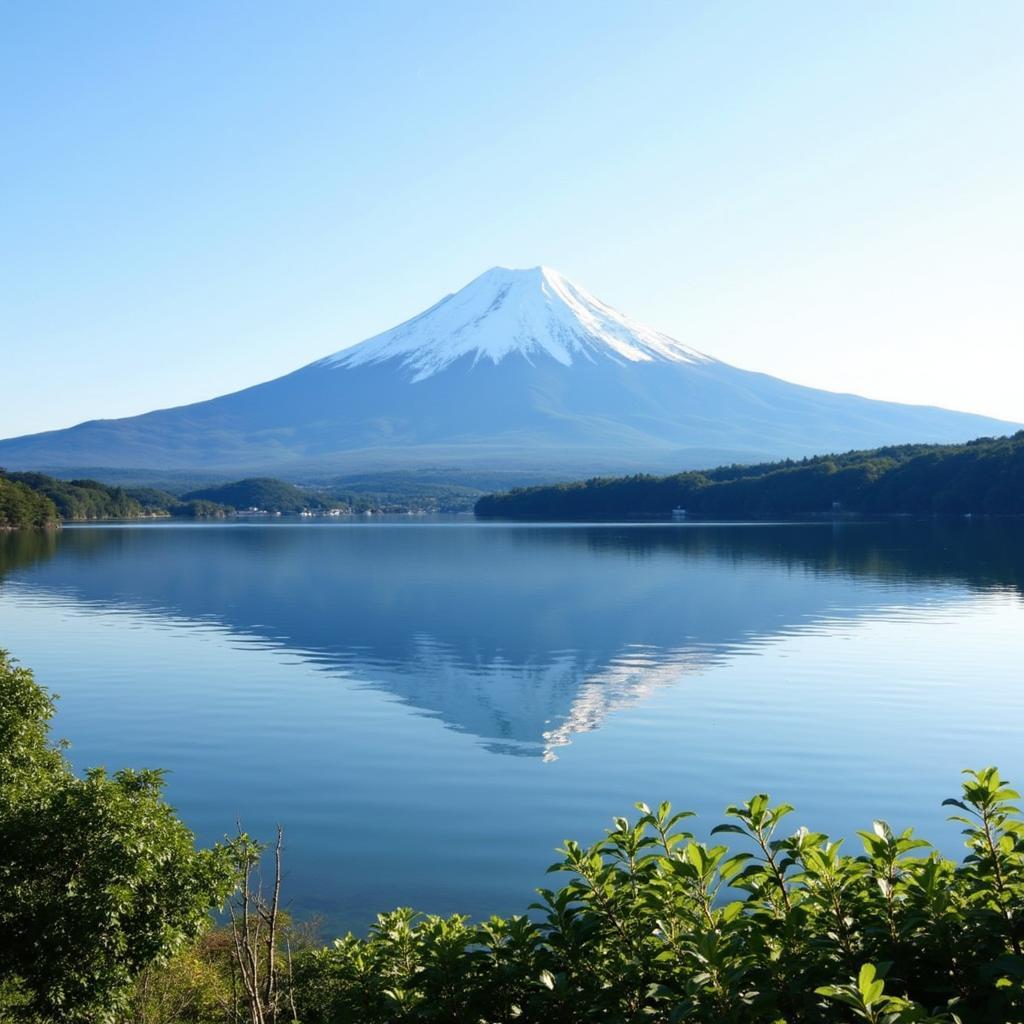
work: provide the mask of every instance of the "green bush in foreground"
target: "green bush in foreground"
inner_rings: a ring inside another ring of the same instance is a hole
[[[192,835],[161,797],[160,772],[124,770],[110,776],[96,768],[81,779],[72,772],[60,747],[49,741],[49,725],[54,709],[52,697],[35,682],[30,671],[16,666],[0,650],[0,1020],[87,1022],[110,1020],[146,966],[163,963],[197,937],[208,926],[211,907],[224,901],[238,877],[229,849],[195,850]]]
[[[79,779],[49,735],[53,698],[0,651],[0,1021],[103,1024],[378,1024],[401,1022],[478,1024],[620,1022],[728,1024],[822,1024],[830,1022],[1007,1024],[1024,1021],[1024,828],[1015,793],[993,768],[967,773],[953,819],[962,823],[969,853],[960,865],[942,857],[921,839],[878,822],[860,835],[863,852],[854,856],[823,834],[783,826],[792,809],[760,795],[731,808],[705,844],[685,830],[690,813],[640,805],[636,821],[618,818],[605,838],[589,848],[568,841],[552,870],[569,876],[566,886],[541,890],[533,914],[472,924],[463,916],[440,918],[402,909],[381,916],[366,938],[348,935],[323,949],[276,912],[279,861],[271,901],[249,899],[257,849],[246,836],[210,850],[195,850],[191,834],[162,800],[159,772],[91,772]],[[212,929],[211,914],[242,880],[243,927]],[[247,1000],[241,983],[259,978]],[[732,836],[733,851],[713,837]]]
[[[1021,901],[1024,894],[1024,845],[1016,795],[992,768],[967,774],[961,799],[954,801],[971,852],[960,866],[942,858],[923,841],[880,822],[861,834],[863,854],[841,854],[840,843],[802,828],[787,836],[781,826],[792,809],[760,795],[727,810],[728,821],[711,832],[735,836],[739,850],[696,841],[682,826],[690,814],[640,805],[636,822],[617,817],[607,837],[588,849],[568,841],[554,870],[572,876],[563,889],[542,889],[535,922],[521,916],[472,926],[460,915],[445,919],[400,910],[381,916],[366,940],[349,935],[328,948],[305,954],[296,961],[296,1000],[302,1024],[407,1021],[519,1021],[570,1022],[600,1021],[791,1022],[1010,1022],[1024,1019]]]

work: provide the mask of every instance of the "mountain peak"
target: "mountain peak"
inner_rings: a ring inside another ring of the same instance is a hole
[[[548,267],[492,268],[415,318],[359,345],[265,383],[199,403],[119,420],[97,420],[66,429],[0,441],[0,464],[19,469],[59,469],[77,476],[92,475],[96,467],[229,472],[234,477],[458,466],[463,468],[580,476],[602,473],[669,471],[915,442],[952,442],[1013,432],[1020,426],[978,416],[875,401],[795,385],[711,359],[623,315]]]
[[[487,359],[496,364],[516,353],[532,362],[547,357],[567,366],[582,358],[592,362],[603,357],[618,362],[710,362],[709,357],[618,312],[546,265],[517,270],[496,265],[419,315],[390,330],[319,361],[321,366],[346,367],[396,360],[418,381],[428,378],[459,359],[469,356],[474,364]]]

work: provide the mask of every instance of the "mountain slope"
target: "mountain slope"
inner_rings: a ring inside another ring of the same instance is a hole
[[[275,380],[208,401],[124,419],[92,421],[67,429],[0,441],[0,466],[48,468],[89,467],[247,471],[299,474],[310,471],[454,464],[562,470],[572,472],[690,467],[908,442],[952,442],[1012,432],[1016,424],[941,409],[881,402],[808,388],[730,366],[625,317],[546,267],[520,271],[494,268],[416,317],[384,333]]]

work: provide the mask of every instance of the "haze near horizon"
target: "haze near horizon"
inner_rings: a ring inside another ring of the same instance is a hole
[[[1,45],[8,158],[0,170],[4,190],[0,346],[10,360],[0,438],[197,401],[275,377],[394,326],[492,266],[554,266],[622,311],[717,359],[815,387],[1023,420],[1024,316],[1016,275],[1024,217],[1024,142],[1011,131],[1024,81],[1018,56],[1024,9],[1006,2],[972,10],[950,3],[715,8],[694,4],[626,10],[610,5],[523,5],[501,11],[444,3],[428,14],[411,3],[370,11],[315,4],[288,11],[266,5],[154,8],[52,6],[8,11]]]

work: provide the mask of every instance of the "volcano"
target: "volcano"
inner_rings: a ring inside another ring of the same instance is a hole
[[[620,313],[548,267],[517,270],[496,267],[399,326],[271,381],[210,400],[121,419],[89,421],[70,428],[0,441],[0,466],[67,471],[72,468],[269,473],[292,478],[314,473],[449,466],[573,473],[684,469],[729,462],[749,462],[913,442],[956,442],[1013,432],[1019,425],[968,413],[879,401],[805,387],[725,363]]]

